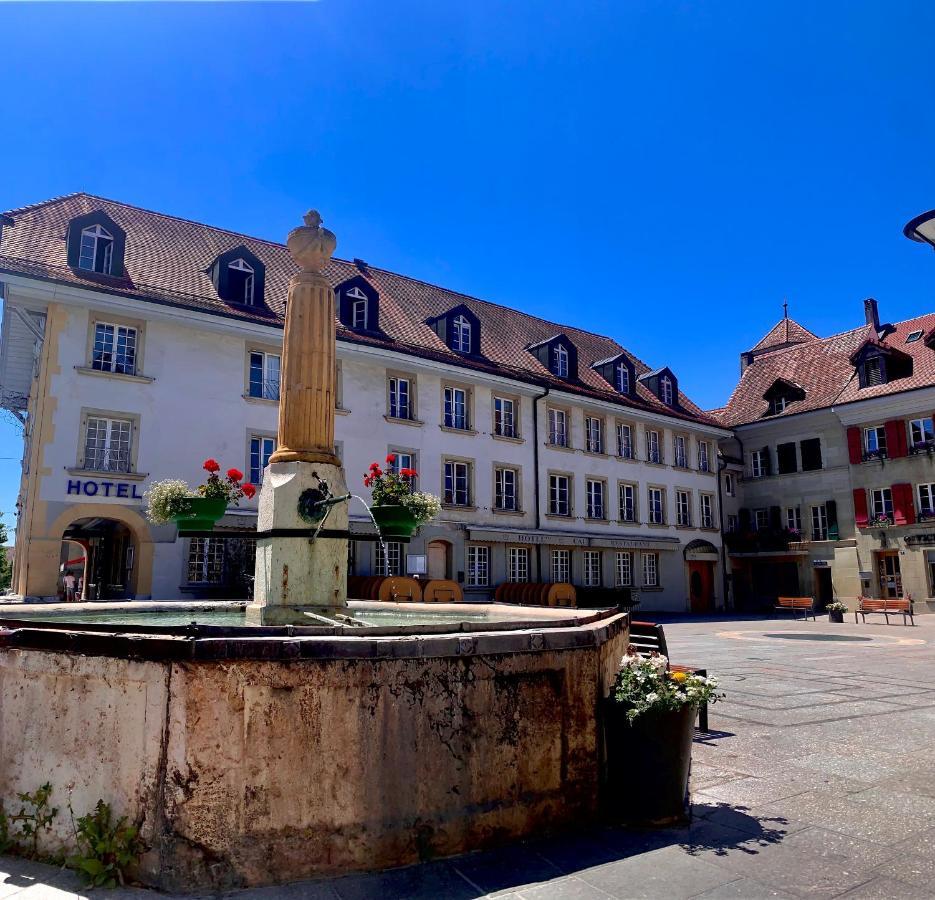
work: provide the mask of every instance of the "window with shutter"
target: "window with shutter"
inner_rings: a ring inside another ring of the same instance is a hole
[[[864,489],[858,488],[853,491],[855,514],[855,523],[858,528],[867,528],[869,521],[867,495]]]

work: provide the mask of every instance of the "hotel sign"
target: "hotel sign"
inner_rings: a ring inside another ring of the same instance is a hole
[[[540,545],[655,550],[675,550],[680,546],[677,542],[635,538],[605,538],[543,532],[534,533],[519,531],[469,529],[469,541]]]
[[[134,482],[94,479],[69,479],[67,483],[67,494],[88,497],[99,497],[136,500],[143,501],[143,496],[139,491],[140,485]]]

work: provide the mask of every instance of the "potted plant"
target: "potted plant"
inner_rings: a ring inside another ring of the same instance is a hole
[[[722,698],[715,678],[669,670],[667,658],[655,651],[645,657],[631,645],[622,659],[610,696],[605,700],[603,712],[605,747],[604,807],[612,819],[633,824],[662,825],[683,821],[686,817],[686,803],[695,718],[701,703],[713,703]]]
[[[213,529],[214,525],[224,514],[229,505],[236,506],[241,497],[253,498],[257,490],[251,483],[243,484],[243,473],[235,467],[227,470],[225,479],[219,475],[220,465],[213,459],[207,459],[202,466],[208,473],[208,479],[194,491],[182,480],[167,480],[154,483],[144,495],[147,505],[147,516],[151,522],[159,525],[174,521],[178,524],[180,533]]]
[[[843,623],[843,615],[848,609],[846,604],[838,600],[834,600],[834,601],[826,605],[826,611],[828,612],[829,622],[836,623]]]
[[[439,499],[430,493],[412,491],[413,480],[418,474],[415,469],[403,468],[398,471],[385,471],[374,461],[363,478],[364,486],[372,489],[371,513],[383,538],[410,538],[418,527],[437,516],[441,508]],[[386,456],[386,463],[391,466],[397,461],[394,453]]]

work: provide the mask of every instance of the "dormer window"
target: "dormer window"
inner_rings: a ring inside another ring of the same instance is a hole
[[[368,299],[364,293],[356,286],[347,290],[347,297],[349,302],[351,315],[351,327],[355,330],[366,330],[368,327]]]
[[[228,303],[244,306],[255,306],[264,303],[265,277],[265,266],[247,247],[241,246],[229,250],[217,257],[208,272],[217,291],[218,297]]]
[[[674,408],[678,406],[678,381],[668,366],[639,375],[638,381],[643,384],[666,406]]]
[[[254,302],[254,269],[241,257],[228,264],[228,281],[231,297],[239,299],[232,301],[252,306]]]
[[[94,225],[82,230],[81,235],[80,252],[78,265],[80,269],[106,274],[112,274],[114,239],[113,235],[100,225]]]
[[[568,352],[563,344],[556,344],[553,349],[553,363],[552,370],[555,375],[562,378],[567,378],[569,370],[569,361]]]
[[[472,327],[470,321],[463,315],[457,315],[452,322],[452,340],[451,349],[459,353],[463,353],[467,354],[471,352],[472,344]]]
[[[786,400],[785,396],[777,396],[770,399],[768,403],[768,415],[776,415],[784,412],[786,405]]]
[[[864,365],[864,379],[867,386],[879,385],[884,383],[885,377],[883,365],[879,356],[873,356],[866,359]]]
[[[591,366],[600,376],[620,394],[628,396],[632,395],[636,379],[632,363],[625,354],[616,354],[618,355],[594,362]]]
[[[777,378],[763,394],[763,399],[767,401],[767,407],[764,416],[775,416],[784,413],[795,402],[805,399],[806,393],[804,389],[796,383],[786,379]]]
[[[346,328],[356,331],[376,331],[379,327],[379,296],[375,288],[362,276],[358,275],[339,285],[335,290],[339,318]]]
[[[630,390],[630,375],[628,367],[621,362],[616,364],[615,369],[615,388],[621,393],[629,394]]]
[[[74,218],[69,222],[66,238],[66,253],[68,266],[82,272],[117,277],[124,276],[124,256],[126,233],[104,211],[100,210]]]

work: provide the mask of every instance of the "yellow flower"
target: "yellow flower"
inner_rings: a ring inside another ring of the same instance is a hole
[[[676,681],[677,683],[681,683],[685,681],[688,677],[687,673],[680,671],[672,672],[669,673],[672,680]]]

